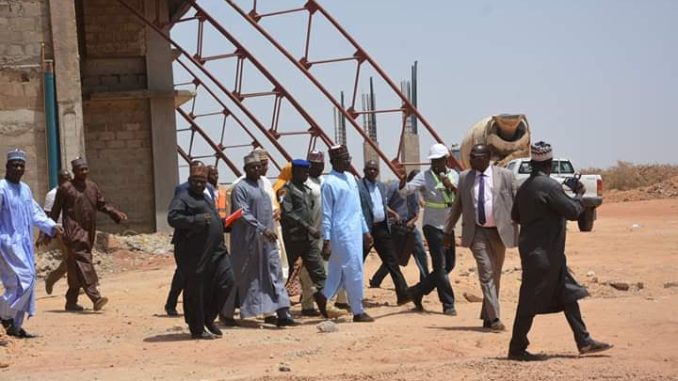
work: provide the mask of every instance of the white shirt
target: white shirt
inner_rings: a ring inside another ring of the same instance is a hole
[[[53,207],[58,187],[55,187],[49,191],[46,195],[43,209],[47,212],[45,213],[50,213]],[[62,223],[62,218],[60,213],[57,223],[60,224]]]
[[[492,167],[488,166],[484,172],[475,171],[475,177],[473,189],[473,198],[476,221],[477,225],[485,227],[496,227],[496,223],[493,214],[493,198],[492,194],[493,182],[493,174]],[[478,220],[478,210],[479,190],[481,175],[484,182],[484,207],[486,220],[485,224],[480,224]]]

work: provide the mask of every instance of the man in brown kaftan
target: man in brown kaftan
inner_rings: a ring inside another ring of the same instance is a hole
[[[79,291],[81,287],[94,304],[94,310],[99,311],[109,300],[100,294],[97,288],[98,278],[92,262],[92,249],[96,232],[96,212],[99,211],[107,214],[117,223],[127,220],[127,215],[107,203],[95,183],[87,179],[88,167],[85,158],[79,158],[72,161],[73,180],[62,184],[58,189],[50,217],[56,221],[62,212],[63,227],[65,231],[63,239],[68,250],[67,261],[67,271],[68,287],[65,309],[69,311],[80,311],[84,308],[77,304]]]

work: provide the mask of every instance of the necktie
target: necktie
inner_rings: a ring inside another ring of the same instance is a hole
[[[485,192],[484,174],[480,173],[479,176],[479,180],[478,203],[478,221],[480,225],[484,225],[486,223],[485,208],[484,204],[485,200],[484,190]]]

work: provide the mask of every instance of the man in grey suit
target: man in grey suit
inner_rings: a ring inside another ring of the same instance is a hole
[[[483,327],[496,331],[502,331],[506,329],[500,318],[499,293],[501,273],[507,247],[516,247],[518,235],[518,227],[511,219],[511,211],[515,194],[513,174],[506,169],[490,165],[490,150],[484,143],[473,146],[469,156],[472,169],[465,171],[461,174],[457,194],[445,228],[445,232],[452,232],[459,218],[463,215],[461,246],[470,248],[476,261],[480,283],[484,298],[480,317],[483,321]],[[445,242],[449,245],[453,242]]]

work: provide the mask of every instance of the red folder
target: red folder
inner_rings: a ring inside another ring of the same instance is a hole
[[[224,228],[228,228],[231,224],[237,220],[243,215],[243,211],[242,208],[240,208],[228,216],[224,219]]]

